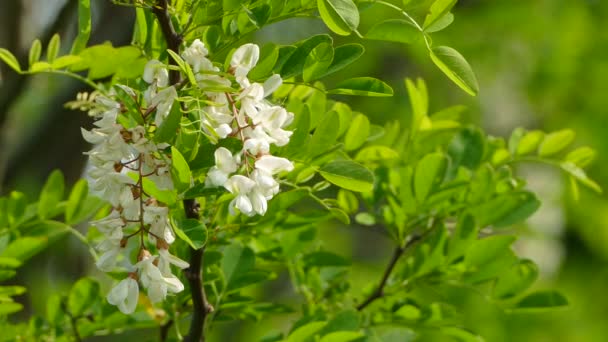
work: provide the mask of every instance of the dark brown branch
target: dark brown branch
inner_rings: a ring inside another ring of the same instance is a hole
[[[377,299],[381,298],[385,295],[384,290],[387,284],[388,280],[400,258],[414,245],[418,242],[423,238],[421,235],[414,235],[411,239],[406,242],[404,246],[397,246],[384,272],[380,282],[378,286],[374,292],[370,295],[361,303],[355,308],[360,311],[361,311]]]
[[[159,340],[162,342],[163,342],[167,340],[169,331],[174,322],[173,320],[170,320],[165,323],[166,324],[161,325],[160,329],[160,333]]]
[[[206,297],[202,277],[204,248],[197,249],[190,248],[190,267],[183,271],[187,279],[191,293],[193,306],[193,312],[190,329],[187,336],[185,336],[184,341],[189,342],[197,342],[205,340],[204,333],[204,327],[206,315],[214,309],[208,303]],[[155,7],[152,10],[159,22],[160,27],[166,40],[168,49],[179,54],[179,48],[183,39],[175,30],[172,24],[170,15],[168,11],[169,0],[158,0]],[[183,200],[186,218],[199,220],[199,204],[193,199]],[[170,84],[175,85],[180,82],[180,73],[176,70],[170,70]],[[168,62],[173,65],[178,64],[171,57]]]
[[[190,266],[184,272],[189,284],[192,297],[193,308],[193,312],[190,329],[188,334],[183,340],[187,342],[196,342],[205,340],[204,333],[204,325],[207,314],[213,311],[212,306],[207,302],[202,278],[203,266],[204,247],[198,250],[190,248]],[[187,218],[198,219],[198,203],[192,199],[183,201]]]
[[[169,0],[158,0],[155,7],[151,8],[159,23],[160,27],[167,43],[167,48],[172,51],[179,54],[179,48],[183,40],[183,37],[175,31],[171,19],[170,13],[168,12]],[[170,70],[170,83],[173,85],[179,83],[180,74],[178,70]],[[178,65],[172,58],[168,58],[170,65]]]

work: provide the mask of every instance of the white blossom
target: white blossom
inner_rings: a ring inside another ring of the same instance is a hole
[[[187,63],[191,65],[194,72],[196,73],[202,70],[212,70],[213,66],[210,60],[206,58],[208,51],[205,46],[204,43],[199,40],[201,39],[197,39],[190,44],[190,47],[186,48],[182,54],[182,56]]]
[[[144,71],[142,78],[145,81],[150,84],[154,84],[159,87],[166,87],[169,82],[169,76],[168,71],[165,65],[159,61],[154,59],[147,62],[145,66]]]
[[[248,82],[246,77],[250,70],[257,64],[259,57],[259,47],[254,44],[245,44],[240,47],[233,53],[230,64],[231,68],[233,68],[235,77],[241,86],[245,86]]]
[[[294,167],[292,163],[288,159],[269,155],[264,155],[258,159],[255,163],[255,167],[268,173],[272,175],[285,171],[292,171]]]
[[[120,311],[126,314],[130,314],[134,312],[137,305],[139,293],[139,288],[136,280],[130,277],[128,277],[120,282],[115,286],[111,290],[107,295],[107,299],[109,303],[118,307]]]
[[[150,101],[150,106],[156,107],[155,123],[158,128],[169,114],[172,107],[173,103],[177,97],[177,93],[175,87],[171,86],[166,88],[155,95]]]

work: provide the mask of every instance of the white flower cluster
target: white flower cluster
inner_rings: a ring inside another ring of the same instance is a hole
[[[209,91],[205,92],[211,104],[201,109],[202,130],[215,139],[222,139],[233,136],[243,141],[243,149],[234,155],[225,147],[218,147],[214,154],[216,165],[209,170],[205,183],[209,188],[222,186],[236,196],[230,204],[230,212],[235,215],[235,208],[247,216],[264,215],[267,210],[267,203],[279,190],[279,183],[272,177],[281,172],[293,170],[293,164],[287,159],[270,155],[270,145],[283,146],[287,144],[292,133],[284,129],[293,119],[293,113],[289,113],[282,107],[271,103],[264,99],[274,92],[282,83],[281,77],[275,74],[266,80],[263,84],[252,82],[246,77],[259,60],[259,47],[254,44],[245,44],[234,52],[230,61],[230,73],[234,75],[239,88],[237,93]],[[233,82],[217,73],[221,71],[211,63],[207,56],[208,51],[200,40],[196,40],[183,53],[184,60],[192,66],[197,81],[201,87],[231,87]]]
[[[169,208],[144,191],[144,179],[152,181],[160,189],[173,189],[170,173],[170,159],[161,152],[168,145],[160,146],[149,139],[152,123],[159,128],[169,114],[178,96],[175,86],[169,84],[168,66],[155,59],[146,64],[142,79],[150,85],[143,94],[144,107],[139,109],[140,113],[129,113],[142,116],[145,124],[127,128],[119,123],[119,117],[128,110],[120,103],[105,96],[97,96],[94,101],[98,104],[89,113],[97,118],[93,130],[82,130],[83,138],[95,146],[88,153],[92,167],[89,173],[92,189],[114,207],[108,216],[92,223],[105,237],[99,248],[102,253],[97,262],[98,269],[107,272],[113,270],[121,259],[123,266],[131,273],[108,293],[107,300],[125,313],[133,313],[137,305],[140,285],[144,288],[153,303],[163,301],[168,294],[181,292],[185,287],[172,272],[171,264],[183,270],[189,266],[186,262],[170,254],[168,248],[175,239],[169,220]],[[207,57],[208,52],[201,40],[196,40],[182,54],[183,58],[192,68],[199,87],[205,90],[205,107],[196,107],[200,116],[201,130],[214,143],[231,136],[242,141],[243,149],[233,155],[227,148],[220,147],[215,150],[215,165],[209,170],[205,182],[206,187],[223,187],[235,196],[230,205],[231,214],[237,211],[249,216],[266,214],[268,201],[279,192],[279,184],[274,177],[280,173],[294,169],[290,160],[270,155],[270,145],[283,146],[287,144],[292,133],[284,129],[293,119],[293,114],[265,99],[281,85],[282,80],[279,75],[273,75],[263,84],[252,82],[246,77],[259,60],[259,46],[252,44],[246,44],[237,49],[232,56],[229,73],[233,75],[239,90],[234,91],[232,77],[220,71]],[[128,241],[131,237],[137,237],[139,250],[136,264],[129,261]],[[144,242],[145,234],[156,247],[157,255],[151,253]],[[125,94],[137,99],[136,91],[125,86],[119,86]],[[153,120],[147,115],[154,114]]]
[[[182,269],[188,267],[187,263],[170,254],[168,250],[169,246],[175,239],[168,217],[168,208],[154,198],[146,194],[143,188],[143,179],[146,178],[154,182],[158,188],[169,189],[173,187],[170,172],[170,161],[158,150],[164,146],[158,146],[147,138],[147,127],[139,125],[128,129],[118,123],[118,118],[123,110],[121,104],[107,97],[97,96],[97,108],[90,113],[99,120],[94,123],[96,127],[89,131],[82,129],[84,139],[95,146],[88,152],[91,168],[89,172],[91,187],[98,195],[111,204],[113,208],[108,216],[91,223],[105,236],[98,248],[102,252],[96,263],[97,267],[104,272],[112,271],[117,265],[118,261],[122,257],[124,266],[130,273],[128,277],[113,288],[107,296],[108,302],[117,306],[123,313],[132,313],[137,305],[139,293],[138,280],[147,291],[148,296],[153,303],[162,301],[168,294],[182,291],[184,287],[180,280],[172,273],[170,266],[172,264]],[[156,108],[155,123],[168,112],[176,95],[175,88],[167,87],[167,70],[153,64],[147,67],[144,77],[150,84],[146,100],[150,108]],[[133,265],[129,262],[127,245],[130,237],[139,237],[138,262]],[[154,257],[145,247],[143,238],[146,234],[156,244],[158,255]],[[135,96],[134,91],[128,87],[120,86],[127,94]]]

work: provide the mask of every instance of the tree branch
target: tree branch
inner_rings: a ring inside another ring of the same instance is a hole
[[[387,284],[388,280],[400,258],[414,245],[421,240],[422,240],[423,236],[421,235],[415,235],[402,246],[397,246],[384,272],[380,282],[378,286],[375,291],[356,307],[357,311],[361,311],[377,299],[382,298],[385,294],[384,289]]]
[[[159,22],[160,27],[167,43],[167,48],[176,53],[179,54],[179,48],[183,40],[183,37],[175,31],[172,23],[170,14],[168,10],[169,0],[157,0],[156,6],[151,9]],[[180,74],[178,70],[170,70],[170,82],[172,85],[179,83]],[[169,64],[177,66],[177,63],[171,58],[169,58]]]
[[[200,249],[190,249],[190,267],[184,270],[191,292],[193,307],[194,308],[190,328],[187,336],[185,336],[184,341],[189,342],[197,342],[206,340],[203,333],[206,315],[214,309],[207,301],[202,279],[204,247]],[[167,43],[167,48],[178,54],[179,54],[179,48],[183,40],[182,36],[176,32],[171,21],[171,17],[168,10],[169,0],[157,0],[156,5],[152,10],[159,22],[160,27]],[[194,199],[188,199],[183,201],[186,217],[190,219],[199,219],[199,205]],[[180,74],[178,70],[170,70],[170,83],[173,85],[180,83]],[[169,64],[173,65],[177,65],[176,61],[169,57]]]
[[[184,272],[189,284],[191,292],[193,307],[193,314],[189,331],[187,336],[185,336],[184,341],[189,342],[205,341],[204,333],[204,325],[207,314],[213,311],[213,307],[207,301],[202,278],[204,248],[198,249],[190,248],[190,267],[184,270]],[[187,218],[199,219],[198,214],[198,203],[192,199],[183,201]]]

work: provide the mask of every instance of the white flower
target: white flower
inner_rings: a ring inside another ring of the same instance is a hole
[[[257,187],[253,189],[253,190],[248,196],[252,204],[252,207],[254,211],[260,215],[264,215],[266,213],[267,209],[267,199],[261,191]]]
[[[140,271],[140,279],[144,287],[148,289],[148,296],[152,303],[156,303],[164,300],[168,292],[177,293],[185,288],[179,279],[173,276],[164,277],[158,267],[153,263],[154,257],[148,255],[135,265]]]
[[[120,213],[116,211],[112,211],[109,215],[99,220],[93,221],[92,220],[91,225],[95,226],[101,233],[105,235],[107,239],[117,242],[121,240],[123,236],[122,229],[124,225],[124,220],[120,217]]]
[[[103,241],[98,247],[99,250],[103,251],[103,253],[96,262],[96,266],[102,271],[106,272],[110,272],[116,265],[118,255],[121,251],[120,240],[116,241],[109,239]]]
[[[266,97],[270,95],[280,87],[282,83],[282,79],[279,74],[274,74],[266,80],[263,85],[264,93],[264,97]]]
[[[233,53],[230,65],[234,70],[234,74],[237,80],[241,86],[244,86],[243,83],[247,83],[246,77],[250,70],[257,64],[259,57],[259,47],[254,44],[245,44],[240,47]]]
[[[256,183],[255,189],[260,193],[268,200],[269,200],[275,195],[279,192],[279,183],[273,178],[271,174],[259,169],[257,169],[252,172],[251,177]]]
[[[145,66],[143,76],[142,75],[143,80],[150,84],[155,84],[159,87],[166,87],[169,82],[169,75],[165,65],[159,61],[155,59],[148,61]]]
[[[158,128],[169,114],[172,107],[173,103],[177,97],[177,93],[174,87],[172,86],[159,92],[158,94],[154,95],[150,101],[150,106],[156,107],[155,123]]]
[[[207,175],[205,182],[206,186],[209,187],[222,186],[227,181],[230,174],[236,172],[238,166],[237,163],[237,158],[233,157],[232,153],[227,149],[223,147],[219,147],[214,153],[215,161],[215,166],[210,169]]]
[[[156,242],[155,236],[161,238],[166,242],[170,244],[175,241],[175,236],[169,222],[168,215],[168,208],[152,205],[144,205],[144,223],[150,224],[149,232],[151,233],[150,238],[151,242]]]
[[[268,173],[272,175],[285,171],[292,171],[294,168],[293,164],[286,158],[277,157],[269,155],[264,155],[258,159],[255,163],[255,167]]]
[[[255,121],[260,107],[265,106],[262,102],[264,98],[264,89],[262,85],[258,83],[253,83],[243,90],[237,99],[241,100],[241,106],[239,114],[243,113]],[[243,127],[245,125],[241,122],[239,122],[239,126]]]
[[[125,314],[130,314],[134,312],[137,305],[139,293],[139,288],[137,282],[133,278],[129,277],[120,282],[114,287],[110,291],[107,296],[107,299],[110,304],[118,306],[119,310]]]
[[[268,153],[270,149],[270,144],[275,142],[275,140],[267,134],[261,126],[256,126],[254,130],[249,127],[243,130],[243,134],[246,138],[244,145],[244,149],[253,155],[257,155],[260,153]]]
[[[211,61],[205,57],[208,55],[208,51],[205,46],[203,42],[200,41],[200,39],[197,39],[181,54],[185,61],[191,65],[195,73],[201,70],[209,70],[213,67]]]
[[[131,187],[125,187],[120,191],[119,204],[120,208],[122,208],[122,215],[125,219],[130,220],[134,220],[138,219],[140,210],[139,202],[135,200]]]
[[[161,248],[158,250],[159,254],[159,258],[158,267],[161,271],[164,276],[172,276],[170,268],[170,265],[173,265],[181,269],[189,268],[189,263],[169,253],[168,249]]]
[[[248,196],[248,195],[253,189],[256,184],[253,180],[241,175],[234,175],[228,179],[224,186],[227,190],[236,196],[231,202],[229,206],[230,213],[234,215],[234,208],[237,208],[241,212],[246,215],[250,216],[254,214],[254,211],[252,203]]]

